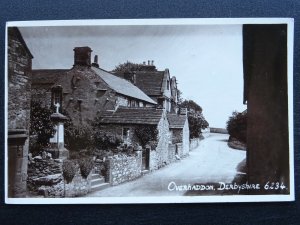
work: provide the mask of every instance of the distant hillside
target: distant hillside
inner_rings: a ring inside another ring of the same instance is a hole
[[[228,133],[227,129],[223,128],[218,128],[210,127],[210,133],[217,133],[228,134]]]

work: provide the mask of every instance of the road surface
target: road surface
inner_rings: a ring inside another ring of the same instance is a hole
[[[184,194],[186,192],[180,191],[169,191],[170,183],[173,182],[177,185],[183,185],[199,183],[203,184],[212,183],[224,182],[228,183],[232,181],[237,173],[236,169],[238,164],[246,158],[246,152],[229,148],[227,145],[228,135],[212,133],[211,135],[200,142],[200,146],[190,152],[189,156],[158,170],[145,175],[135,180],[99,191],[91,193],[85,197],[120,197],[149,196],[179,196]]]

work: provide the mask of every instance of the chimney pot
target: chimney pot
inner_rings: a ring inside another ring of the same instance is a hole
[[[150,65],[150,60],[148,60],[148,65]]]
[[[154,60],[152,60],[151,63],[152,67],[154,64]]]
[[[98,55],[95,55],[94,58],[94,63],[93,61],[92,66],[99,68],[98,59]]]

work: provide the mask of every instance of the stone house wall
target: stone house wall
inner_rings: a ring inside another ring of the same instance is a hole
[[[149,166],[150,171],[158,169],[170,163],[169,160],[168,148],[169,144],[170,137],[169,128],[169,124],[165,113],[164,113],[158,124],[158,142],[156,147],[155,150],[151,149],[150,154],[150,161]]]
[[[169,144],[168,149],[168,159],[171,164],[172,162],[176,161],[176,156],[175,158],[176,152],[176,145],[174,144]]]
[[[51,106],[51,87],[61,86],[62,90],[62,103],[61,108],[67,111],[71,118],[74,125],[79,125],[81,124],[86,125],[95,119],[96,116],[102,112],[109,110],[116,110],[119,106],[132,107],[144,106],[147,107],[153,107],[153,104],[148,103],[144,103],[133,98],[119,94],[109,87],[91,68],[92,67],[75,65],[73,68],[62,73],[56,75],[59,76],[54,84],[47,84],[44,80],[44,83],[34,83],[32,90],[32,99],[36,101],[40,101],[47,106]],[[42,77],[43,74],[38,74],[39,72],[35,70],[35,76]]]
[[[170,134],[172,138],[171,143],[176,145],[176,147],[178,143],[180,147],[180,149],[177,149],[177,153],[179,157],[182,157],[188,155],[190,150],[189,137],[189,128],[187,118],[184,126],[181,130],[181,128],[174,128],[170,129]]]
[[[17,38],[13,31],[9,31],[8,44],[8,113],[8,129],[29,129],[30,107],[31,91],[31,72],[32,58],[25,49],[24,45],[21,40]]]
[[[8,114],[7,113],[8,128],[8,197],[26,197],[27,162],[29,141],[29,129],[31,92],[30,94],[31,83],[32,56],[27,47],[18,29],[14,27],[10,27],[8,30],[8,50],[7,54],[8,60],[7,70],[8,78],[8,93],[7,106]]]
[[[37,102],[41,102],[41,106],[44,107],[50,108],[51,106],[51,94],[52,96],[51,90],[48,85],[38,84],[40,85],[34,85],[33,83],[31,91],[31,96],[32,100],[36,101]]]
[[[119,154],[108,158],[105,162],[107,170],[107,174],[106,179],[111,185],[117,185],[137,178],[141,176],[142,174],[142,155],[141,151],[138,151],[131,155],[121,154]]]
[[[183,151],[183,155],[188,155],[190,150],[189,141],[189,137],[190,139],[189,134],[190,136],[189,131],[188,118],[186,118],[185,124],[182,131],[183,132],[182,143]]]

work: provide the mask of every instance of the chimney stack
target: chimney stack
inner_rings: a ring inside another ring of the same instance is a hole
[[[151,63],[152,67],[154,64],[154,60],[152,60]]]
[[[147,62],[143,61],[143,65],[146,65],[146,63]]]
[[[90,47],[84,46],[86,47],[75,47],[74,50],[74,66],[78,65],[83,66],[91,66],[91,53],[92,51]]]
[[[94,58],[94,63],[93,61],[92,66],[97,67],[95,68],[99,68],[98,59],[98,55],[95,55]]]
[[[181,115],[185,115],[186,117],[187,113],[187,108],[180,108],[179,114]]]
[[[148,65],[150,65],[150,60],[148,60]]]

